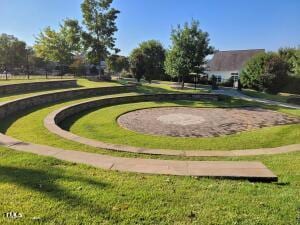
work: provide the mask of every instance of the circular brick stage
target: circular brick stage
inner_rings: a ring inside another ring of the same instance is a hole
[[[264,127],[296,123],[300,122],[299,118],[293,117],[273,111],[260,108],[249,107],[241,108],[201,108],[179,107],[167,107],[163,108],[152,108],[134,111],[124,114],[118,118],[118,123],[123,127],[136,132],[154,135],[161,135],[177,137],[213,137],[232,134],[243,131],[251,130]]]

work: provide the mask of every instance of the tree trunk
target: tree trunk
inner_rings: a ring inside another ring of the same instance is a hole
[[[5,72],[5,79],[8,80],[8,76],[7,67],[5,64],[4,68]]]
[[[184,75],[182,75],[182,78],[181,89],[184,89]]]

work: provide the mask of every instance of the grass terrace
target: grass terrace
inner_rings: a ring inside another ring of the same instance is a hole
[[[0,124],[1,132],[24,141],[80,151],[94,152],[117,156],[187,160],[234,160],[261,161],[279,177],[279,183],[253,183],[248,181],[185,177],[150,175],[108,171],[84,165],[66,162],[47,157],[27,153],[23,153],[0,147],[0,191],[5,194],[0,195],[0,212],[20,212],[23,217],[14,220],[0,216],[0,224],[79,224],[168,224],[273,224],[295,224],[299,223],[300,181],[300,153],[296,152],[287,154],[228,158],[230,157],[210,158],[200,157],[190,158],[178,156],[153,156],[114,152],[91,147],[61,138],[49,132],[43,125],[44,118],[53,111],[62,107],[87,100],[146,93],[155,93],[178,92],[174,89],[169,89],[169,84],[147,84],[139,87],[138,92],[65,101],[33,108],[11,117]],[[280,145],[290,143],[299,143],[299,125],[291,125],[266,128],[234,135],[229,137],[186,139],[143,135],[121,129],[114,120],[122,113],[141,108],[169,106],[210,107],[231,107],[255,104],[235,99],[217,103],[184,101],[166,102],[144,102],[111,106],[78,115],[65,123],[73,132],[92,137],[101,140],[139,145],[143,146],[142,139],[150,147],[197,149],[207,149],[220,148],[224,150],[247,146],[247,147]],[[81,80],[81,86],[87,87],[117,85],[117,83],[97,83]],[[274,110],[300,116],[300,111],[259,105]],[[9,96],[13,99],[22,96]]]
[[[217,137],[207,138],[189,138],[160,136],[143,134],[128,130],[123,128],[118,124],[117,119],[119,116],[131,111],[154,107],[182,106],[189,107],[234,107],[257,106],[264,107],[260,104],[237,100],[229,100],[214,103],[210,102],[195,102],[187,101],[165,102],[146,102],[125,104],[107,107],[77,115],[65,121],[64,127],[74,133],[85,137],[110,143],[122,144],[139,147],[168,149],[191,150],[226,150],[247,149],[275,147],[292,144],[300,143],[300,124],[296,124],[280,126],[268,127],[251,131],[242,132],[235,134]],[[274,107],[266,107],[274,110],[296,116],[300,116],[300,110],[289,109]]]

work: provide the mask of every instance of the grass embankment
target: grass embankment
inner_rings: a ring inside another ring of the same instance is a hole
[[[142,108],[162,106],[178,106],[182,105],[196,107],[242,106],[252,104],[244,101],[230,100],[227,102],[215,102],[215,104],[199,102],[198,103],[186,101],[153,103],[155,102],[126,104],[108,107],[92,112],[80,118],[79,117],[83,115],[78,115],[65,122],[69,125],[76,121],[71,127],[71,131],[80,135],[110,143],[117,143],[135,146],[153,148],[165,148],[169,149],[194,150],[198,149],[211,150],[220,150],[243,149],[266,147],[275,147],[290,144],[299,143],[300,137],[300,125],[292,125],[273,127],[227,136],[214,138],[183,138],[156,136],[146,135],[133,132],[119,127],[116,120],[119,115],[128,111]],[[43,121],[46,116],[53,111],[67,105],[83,101],[88,99],[78,100],[55,104],[51,104],[47,107],[35,108],[28,114],[25,112],[20,116],[15,116],[0,125],[1,130],[9,135],[24,141],[54,146],[67,149],[82,150],[94,152],[101,152],[102,150],[90,147],[60,138],[55,135],[50,133],[43,125]],[[300,110],[292,110],[284,109],[288,113],[300,114]],[[98,99],[96,97],[89,99]],[[122,96],[127,94],[116,95]]]
[[[0,216],[0,224],[58,224],[73,225],[82,224],[86,225],[101,224],[197,224],[202,225],[217,224],[274,225],[298,224],[300,215],[300,156],[299,152],[287,154],[269,156],[243,157],[248,160],[261,161],[279,176],[280,183],[253,183],[246,181],[221,180],[201,178],[145,175],[141,174],[113,172],[99,169],[26,153],[17,152],[0,147],[0,213],[13,212],[22,213],[23,217],[15,220]],[[92,151],[96,150],[80,144],[65,140],[49,133],[43,126],[43,119],[52,111],[59,108],[83,100],[77,100],[64,103],[59,103],[33,109],[31,113],[23,112],[23,117],[14,116],[0,125],[2,131],[6,129],[8,134],[31,142],[51,145],[68,149]],[[229,158],[220,158],[219,160],[232,160]],[[234,158],[238,160],[242,158]]]
[[[72,77],[68,78],[64,78],[62,79],[57,77],[53,78],[54,77],[50,77],[47,79],[46,80],[45,76],[31,76],[28,80],[26,76],[21,77],[23,78],[14,78],[6,80],[4,78],[0,79],[0,86],[2,85],[17,84],[24,83],[41,82],[53,81],[60,80],[68,80],[73,79]]]
[[[23,141],[39,144],[42,144],[61,148],[81,151],[96,152],[102,153],[105,151],[103,150],[87,146],[82,144],[67,140],[56,135],[48,131],[44,126],[43,122],[45,117],[53,111],[67,105],[81,102],[87,100],[99,99],[109,97],[116,96],[131,95],[127,93],[125,94],[121,94],[109,96],[87,98],[59,103],[51,104],[41,107],[34,107],[33,109],[22,112],[11,117],[1,122],[0,127],[0,132],[5,133],[10,136],[14,137]]]
[[[300,180],[300,153],[271,156],[262,156],[257,159],[264,163],[280,177],[280,183],[251,183],[247,181],[241,181],[206,179],[197,179],[189,177],[156,176],[128,173],[113,172],[65,162],[50,158],[24,153],[20,153],[5,149],[0,147],[0,213],[11,212],[20,212],[24,217],[14,220],[0,216],[0,224],[62,224],[71,225],[84,224],[88,225],[97,224],[198,224],[202,225],[217,224],[241,224],[250,225],[254,224],[275,225],[297,224],[299,220]]]
[[[298,97],[296,98],[300,98],[300,95],[295,94],[283,93],[279,93],[276,95],[274,95],[266,93],[256,91],[254,90],[246,89],[241,92],[244,94],[252,97],[259,98],[267,99],[269,100],[282,102],[286,103],[288,99]]]
[[[61,91],[74,89],[74,87],[72,87],[70,88],[57,89],[57,88],[47,90],[31,92],[27,92],[15,94],[0,96],[0,102],[3,102],[13,100],[20,98],[29,97],[35,95],[45,94],[58,91]],[[120,84],[116,82],[96,82],[90,81],[86,79],[78,79],[77,81],[78,87],[75,89],[82,88],[89,88],[102,87],[119,86]],[[10,81],[12,82],[12,84],[17,82],[14,81]],[[33,82],[35,82],[35,80],[30,81]],[[2,80],[0,83],[1,84]],[[1,85],[0,87],[1,89]]]
[[[300,124],[287,125],[281,126],[270,127],[249,131],[241,132],[237,134],[211,138],[191,138],[173,137],[149,135],[139,133],[125,129],[119,126],[116,119],[121,115],[129,111],[146,108],[154,107],[177,106],[200,107],[229,107],[249,105],[251,103],[240,101],[232,100],[227,102],[217,102],[213,103],[197,102],[184,101],[170,102],[147,102],[126,104],[102,108],[98,110],[90,112],[86,112],[66,120],[64,126],[72,132],[82,136],[110,143],[122,144],[140,147],[155,148],[190,150],[202,149],[205,150],[222,150],[245,149],[276,147],[291,144],[300,143]],[[300,110],[276,108],[276,110],[298,116],[300,116]]]

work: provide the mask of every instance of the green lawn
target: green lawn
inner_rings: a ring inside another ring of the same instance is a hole
[[[27,93],[29,92],[14,94],[2,96],[0,94],[0,102],[3,102],[12,100],[25,97],[31,97],[29,96],[44,94],[59,91],[63,91],[69,89],[75,89],[73,88],[66,88],[62,89],[52,89],[40,91],[38,91]],[[78,88],[89,88],[102,87],[117,86],[121,85],[118,83],[113,81],[111,82],[96,82],[90,81],[86,79],[77,79]],[[15,83],[18,81],[13,80],[10,82]],[[35,81],[37,80],[33,80],[31,82]],[[2,82],[1,80],[0,84],[1,86],[1,82]]]
[[[171,85],[175,83],[167,82],[163,82],[159,83],[154,83],[150,84],[148,83],[144,83],[140,86],[138,88],[139,92],[144,93],[150,94],[161,93],[198,93],[209,92],[205,90],[197,90],[185,88],[186,89],[176,89],[171,86]]]
[[[279,93],[276,95],[274,95],[266,93],[256,91],[254,90],[246,89],[241,92],[247,95],[252,97],[268,99],[270,100],[282,102],[286,103],[289,98],[296,97],[300,98],[300,95],[295,94],[283,93]]]
[[[253,183],[246,181],[220,180],[210,179],[197,179],[189,177],[159,176],[107,171],[82,165],[73,164],[46,157],[12,151],[0,147],[0,203],[0,213],[11,212],[20,212],[24,217],[14,220],[0,216],[0,224],[55,224],[72,225],[82,224],[86,225],[101,224],[195,224],[203,225],[216,224],[275,225],[299,224],[300,183],[300,153],[287,154],[274,156],[262,156],[251,160],[261,160],[280,177],[280,183]]]
[[[53,78],[45,79],[45,76],[31,76],[30,79],[25,78],[25,76],[21,76],[24,78],[16,79],[10,79],[6,80],[4,79],[0,79],[0,87],[1,85],[12,84],[26,83],[37,82],[43,82],[59,80],[63,80],[74,79],[72,78],[65,78],[61,79],[56,77],[57,78]]]
[[[250,105],[250,103],[241,101],[232,100],[227,102],[218,102],[212,103],[183,101],[171,102],[146,102],[125,104],[103,108],[90,112],[83,113],[67,120],[63,126],[78,135],[110,143],[122,144],[140,147],[155,148],[190,150],[202,149],[207,150],[221,150],[248,149],[266,147],[276,147],[291,144],[300,143],[300,124],[270,127],[252,131],[242,132],[237,134],[211,138],[189,138],[173,137],[149,135],[139,133],[125,129],[119,126],[116,120],[121,115],[129,111],[146,108],[154,107],[177,106],[200,107],[228,107]],[[300,110],[277,108],[278,111],[292,114],[296,116],[300,116]]]
[[[70,163],[50,158],[27,153],[22,153],[0,147],[0,214],[0,224],[59,224],[63,225],[126,224],[148,225],[153,224],[195,224],[199,225],[228,224],[254,225],[258,224],[269,225],[295,225],[300,223],[300,152],[277,155],[230,158],[193,158],[193,160],[238,160],[261,161],[279,177],[279,183],[253,183],[246,181],[219,179],[149,175],[108,171],[74,163]],[[48,132],[43,123],[44,118],[53,111],[67,105],[80,102],[89,99],[97,99],[113,96],[105,96],[62,102],[34,108],[0,122],[0,131],[25,141],[81,151],[96,152],[119,156],[136,157],[154,157],[185,160],[189,158],[177,157],[148,156],[107,151],[90,147],[71,141],[66,140]],[[110,113],[114,112],[119,113],[124,109],[129,110],[139,105],[151,107],[152,102],[107,107],[103,109]],[[288,135],[299,137],[299,126],[295,135],[295,129],[280,127],[284,129],[277,133],[279,141]],[[184,104],[188,106],[211,106],[211,104],[193,103],[186,101],[160,103],[161,106]],[[24,217],[17,219],[10,219],[3,216],[7,212],[20,212]],[[148,87],[142,86],[139,92],[154,92],[154,88],[161,88],[162,94],[167,87]],[[278,108],[276,110],[300,116],[300,111]],[[217,106],[241,105],[246,102],[233,100],[230,104],[226,103]],[[94,113],[104,113],[101,109],[86,115],[83,119]],[[112,95],[122,96],[127,94]]]
[[[109,152],[103,150],[87,146],[82,144],[67,140],[56,135],[48,131],[44,126],[43,122],[45,117],[53,111],[68,105],[81,102],[87,100],[97,99],[101,98],[112,97],[112,96],[106,96],[104,97],[95,97],[76,100],[53,104],[41,107],[36,107],[31,110],[24,111],[11,117],[0,123],[0,132],[5,133],[8,135],[24,141],[38,144],[42,144],[61,148],[82,151],[105,153]],[[117,95],[112,95],[117,96],[129,95],[131,94],[121,94]],[[125,155],[123,154],[114,153],[120,155]]]

